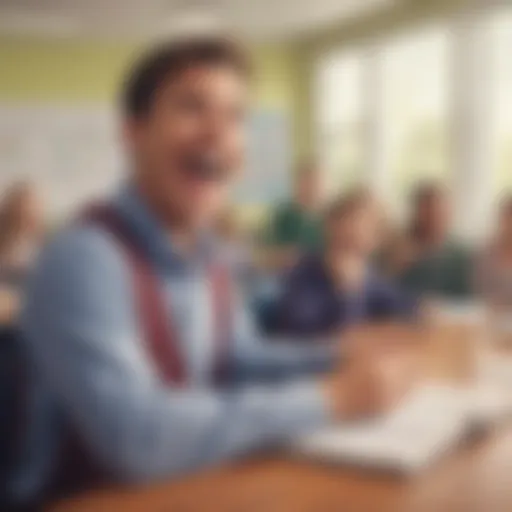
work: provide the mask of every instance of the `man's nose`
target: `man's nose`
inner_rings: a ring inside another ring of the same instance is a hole
[[[205,117],[204,122],[202,129],[203,138],[204,142],[210,145],[215,146],[221,143],[225,137],[226,131],[227,133],[228,124],[226,121],[225,117],[214,112],[212,112]]]

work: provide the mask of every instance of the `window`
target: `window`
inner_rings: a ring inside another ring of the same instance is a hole
[[[361,54],[357,52],[346,52],[327,55],[320,62],[317,77],[316,91],[317,97],[317,116],[316,123],[320,158],[322,167],[325,171],[328,190],[332,193],[348,187],[355,182],[359,180],[364,172],[364,143],[362,115],[363,100],[362,87],[362,74],[363,68]]]
[[[317,96],[316,121],[320,158],[327,175],[331,191],[373,178],[370,152],[378,152],[379,166],[383,168],[387,184],[384,188],[392,204],[403,204],[405,196],[413,184],[419,180],[430,178],[445,180],[450,176],[450,152],[448,106],[449,95],[448,80],[449,37],[448,30],[436,29],[384,42],[373,53],[365,48],[326,55],[320,61],[317,74],[316,92]],[[370,137],[381,134],[377,142]]]
[[[395,214],[402,217],[406,198],[413,187],[421,181],[436,180],[453,186],[456,218],[455,227],[459,235],[480,237],[492,227],[492,203],[498,194],[512,193],[512,8],[495,8],[484,11],[469,10],[441,25],[434,25],[392,38],[388,37],[371,43],[373,50],[369,52],[369,44],[346,52],[338,51],[321,59],[318,71],[316,122],[319,152],[332,184],[344,185],[367,180],[383,193]]]
[[[406,195],[416,182],[429,179],[445,181],[450,178],[450,129],[448,113],[449,92],[448,59],[449,55],[448,32],[443,30],[431,30],[427,32],[394,40],[385,45],[382,51],[382,77],[384,109],[383,118],[386,148],[384,152],[389,182],[388,190],[392,204],[402,206]]]
[[[512,9],[505,11],[501,10],[494,13],[489,20],[489,28],[493,55],[492,64],[491,96],[493,145],[493,160],[491,167],[494,180],[493,187],[496,195],[502,193],[512,193]]]

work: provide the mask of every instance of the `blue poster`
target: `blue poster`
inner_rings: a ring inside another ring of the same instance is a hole
[[[290,189],[291,167],[291,149],[288,117],[284,112],[267,110],[253,112],[250,118],[248,128],[248,137],[246,163],[234,192],[234,202],[247,204],[252,203],[263,204],[274,203],[288,196]]]

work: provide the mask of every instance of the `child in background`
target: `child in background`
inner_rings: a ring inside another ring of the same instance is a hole
[[[35,258],[39,250],[44,234],[44,223],[42,207],[38,191],[29,182],[19,182],[13,184],[7,191],[0,207],[0,326],[12,325],[16,321],[19,307],[20,298],[27,276],[31,269]]]
[[[264,236],[265,242],[260,255],[260,266],[271,272],[288,271],[305,252],[318,249],[322,241],[321,217],[322,199],[324,190],[323,175],[317,162],[310,160],[304,160],[300,165],[294,177],[293,195],[289,200],[277,205],[270,215],[269,223],[266,227]]]
[[[374,198],[366,190],[357,190],[333,202],[326,211],[324,223],[325,244],[322,251],[304,257],[285,280],[283,292],[278,305],[279,330],[284,334],[307,338],[325,336],[351,325],[359,323],[401,317],[410,317],[415,311],[416,302],[377,274],[369,263],[380,241],[380,223],[379,210]]]
[[[498,225],[492,241],[481,256],[477,265],[476,280],[477,290],[495,309],[508,314],[512,313],[512,195],[504,199],[500,206]]]
[[[461,300],[470,298],[472,294],[473,259],[471,252],[452,235],[452,207],[450,195],[443,187],[434,183],[420,185],[412,197],[412,220],[405,247],[397,247],[397,252],[406,257],[396,273],[396,280],[403,288],[413,293],[429,296]]]
[[[216,233],[220,241],[224,260],[234,271],[244,284],[248,285],[253,275],[253,261],[251,250],[251,243],[241,227],[233,208],[228,208],[219,215],[216,225]]]

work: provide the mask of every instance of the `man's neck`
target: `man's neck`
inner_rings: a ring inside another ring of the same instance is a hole
[[[171,205],[167,202],[164,203],[160,198],[160,194],[156,193],[143,182],[136,182],[135,185],[137,192],[147,207],[159,222],[169,237],[172,237],[172,242],[177,251],[184,254],[192,253],[197,245],[199,234],[201,230],[198,226],[191,222],[182,214],[177,209],[173,209]]]

